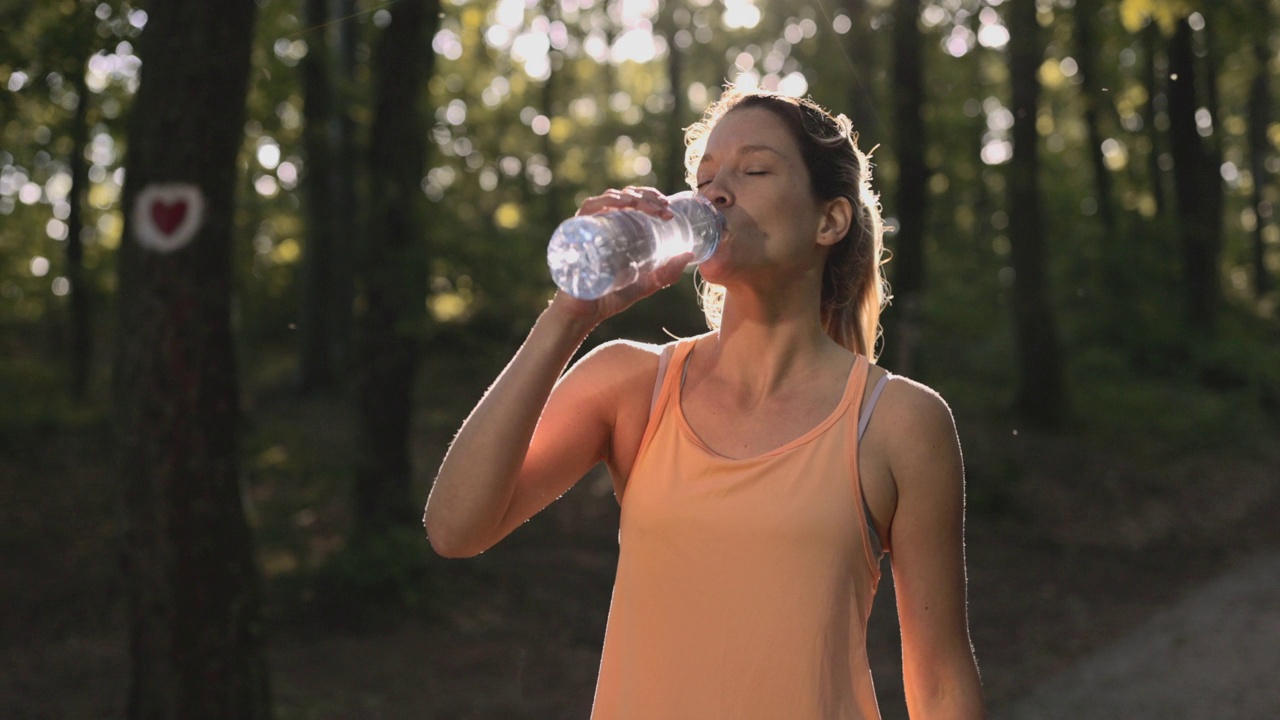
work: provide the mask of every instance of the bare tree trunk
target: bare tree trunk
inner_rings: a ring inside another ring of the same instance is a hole
[[[374,112],[368,155],[370,209],[367,256],[364,275],[365,311],[360,320],[360,376],[358,387],[360,424],[354,505],[358,530],[366,532],[415,521],[418,515],[411,500],[411,466],[408,446],[415,374],[419,355],[419,337],[424,328],[427,267],[423,195],[419,187],[424,172],[427,134],[420,104],[435,59],[430,43],[439,23],[439,0],[403,0],[390,8],[391,21],[383,32],[373,58]]]
[[[658,176],[661,191],[671,193],[686,188],[685,177],[683,131],[687,106],[683,75],[685,59],[684,52],[676,43],[677,28],[674,16],[677,8],[685,8],[685,3],[669,0],[659,11],[659,31],[666,40],[668,48],[667,67],[667,78],[671,96],[671,105],[668,109],[665,137],[665,151]]]
[[[914,370],[921,300],[925,281],[925,231],[928,206],[927,184],[929,172],[925,158],[926,137],[921,110],[925,101],[922,67],[923,59],[923,39],[919,29],[921,0],[896,0],[894,9],[893,54],[893,87],[894,150],[898,160],[899,174],[895,200],[898,230],[894,238],[895,270],[892,280],[895,298],[895,307],[886,334],[886,363],[900,373],[911,374]]]
[[[972,207],[975,219],[967,241],[970,257],[986,258],[990,252],[990,235],[988,230],[996,204],[986,180],[986,173],[995,171],[987,169],[982,158],[985,131],[989,128],[986,113],[980,105],[971,122],[964,130],[971,148],[970,159],[976,169],[975,180],[969,189],[973,194]],[[970,79],[975,87],[985,87],[992,82],[984,67],[990,52],[980,45],[976,45],[966,57]],[[969,26],[976,37],[982,26],[978,12],[969,17]]]
[[[557,150],[551,131],[541,136],[542,153],[546,159],[547,166],[551,171],[551,181],[546,187],[546,199],[544,205],[546,210],[545,223],[549,237],[550,229],[555,227],[564,216],[561,188],[564,182],[560,173]],[[559,51],[553,49],[548,53],[549,67],[548,75],[541,87],[540,103],[543,115],[552,121],[559,113],[559,105],[555,98],[556,94],[558,67],[563,61],[563,57]],[[542,0],[542,9],[549,22],[555,22],[559,4],[554,0]]]
[[[1269,0],[1255,0],[1256,32],[1253,46],[1256,68],[1248,106],[1249,127],[1248,132],[1253,190],[1251,201],[1256,220],[1251,246],[1255,297],[1261,298],[1273,289],[1273,280],[1266,264],[1266,250],[1265,231],[1272,218],[1272,210],[1265,200],[1265,191],[1272,178],[1266,162],[1271,149],[1266,132],[1273,119],[1269,66],[1271,55],[1269,45],[1272,23]]]
[[[1118,240],[1111,176],[1102,151],[1104,136],[1101,126],[1104,114],[1110,120],[1112,113],[1106,112],[1109,102],[1103,94],[1098,61],[1099,51],[1095,28],[1099,0],[1077,0],[1074,10],[1078,62],[1082,82],[1081,87],[1085,107],[1084,114],[1090,146],[1090,157],[1093,169],[1094,189],[1099,215],[1105,229],[1108,241]]]
[[[126,224],[119,252],[119,310],[114,389],[120,482],[124,491],[126,571],[130,600],[131,681],[127,717],[136,720],[257,719],[271,716],[261,630],[259,582],[251,534],[243,510],[238,457],[239,397],[231,323],[233,223],[237,155],[241,146],[256,6],[255,0],[230,0],[220,3],[153,0],[139,45],[141,79],[131,113],[123,204]]]
[[[879,104],[876,99],[874,70],[876,66],[873,41],[875,36],[870,27],[870,14],[866,0],[844,0],[843,7],[851,22],[850,30],[844,37],[842,44],[850,65],[849,102],[849,116],[861,140],[860,146],[865,150],[880,142],[884,131],[878,120]]]
[[[357,124],[354,117],[355,108],[362,106],[364,99],[357,90],[355,75],[358,33],[356,0],[335,0],[337,6],[338,40],[335,56],[337,71],[329,76],[338,79],[338,109],[330,115],[331,135],[334,139],[334,174],[336,185],[334,218],[332,283],[329,289],[333,314],[332,338],[334,370],[341,373],[352,366],[354,326],[355,275],[359,262],[357,249],[362,247],[363,229],[360,212],[364,206],[359,193],[361,172]]]
[[[1167,75],[1159,51],[1161,45],[1158,27],[1154,20],[1140,33],[1146,58],[1143,67],[1143,82],[1149,93],[1143,107],[1144,130],[1151,144],[1151,150],[1148,156],[1148,168],[1150,189],[1155,199],[1157,217],[1163,217],[1168,213],[1169,193],[1166,173],[1161,167],[1160,158],[1165,149],[1164,136],[1160,126],[1163,118],[1167,120],[1167,109],[1161,109],[1162,104],[1168,102],[1164,81]]]
[[[1007,23],[1011,37],[1009,45],[1014,122],[1013,131],[1014,150],[1009,169],[1009,211],[1012,260],[1014,270],[1015,330],[1018,360],[1017,411],[1024,421],[1040,427],[1057,427],[1065,420],[1066,408],[1063,360],[1048,291],[1047,265],[1039,181],[1038,136],[1036,126],[1040,86],[1037,75],[1044,53],[1043,39],[1036,17],[1036,4],[1028,0],[1008,4]]]
[[[1197,67],[1193,44],[1193,31],[1184,18],[1179,22],[1169,46],[1170,78],[1169,90],[1170,146],[1174,161],[1174,181],[1182,254],[1182,273],[1184,285],[1184,316],[1190,327],[1205,333],[1213,330],[1218,300],[1218,248],[1221,229],[1221,188],[1220,176],[1209,149],[1197,129],[1197,113],[1201,108],[1197,91]]]
[[[70,286],[69,300],[71,315],[70,387],[73,399],[83,400],[86,396],[93,349],[92,344],[91,292],[84,268],[84,241],[83,201],[89,187],[88,168],[84,154],[88,141],[89,130],[87,116],[90,99],[85,77],[87,58],[82,56],[75,60],[74,67],[68,78],[77,96],[77,103],[71,122],[71,150],[68,162],[72,182],[67,199],[70,210],[67,218],[68,232],[66,251],[67,266],[66,271]]]
[[[337,225],[336,171],[330,139],[331,119],[334,111],[332,86],[329,70],[329,45],[326,37],[329,21],[328,0],[303,0],[302,12],[306,26],[312,29],[307,36],[308,51],[300,66],[303,91],[305,124],[303,138],[306,160],[303,180],[306,203],[306,239],[304,250],[298,329],[299,344],[297,378],[298,389],[305,393],[331,384],[334,370],[334,342],[333,333],[336,310],[331,288],[336,263]]]

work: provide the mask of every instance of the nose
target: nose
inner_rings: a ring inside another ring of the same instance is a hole
[[[732,193],[721,183],[718,175],[702,188],[702,195],[710,200],[716,206],[723,209],[733,203]]]

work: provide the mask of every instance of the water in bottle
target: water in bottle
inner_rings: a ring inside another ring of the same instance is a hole
[[[714,253],[719,243],[725,222],[723,216],[711,201],[689,190],[668,197],[669,207],[674,217],[667,220],[629,209],[569,218],[555,230],[548,247],[548,263],[553,280],[560,289],[577,298],[594,299],[631,284],[669,259],[686,252],[693,252],[695,264],[704,261]]]

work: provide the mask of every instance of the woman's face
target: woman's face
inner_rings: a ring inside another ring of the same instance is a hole
[[[783,121],[769,109],[753,107],[732,110],[720,119],[711,131],[695,177],[700,193],[711,199],[725,213],[728,233],[715,255],[700,266],[700,273],[711,283],[728,284],[736,277],[782,278],[806,274],[816,268],[820,276],[824,251],[818,240],[822,204],[812,194],[809,175],[797,143]]]

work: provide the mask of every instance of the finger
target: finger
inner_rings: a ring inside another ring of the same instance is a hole
[[[628,186],[624,191],[628,196],[635,199],[634,208],[666,219],[674,216],[669,209],[669,201],[665,195],[654,187],[648,187]]]
[[[685,269],[694,259],[694,255],[690,253],[684,253],[672,258],[637,283],[640,289],[640,297],[647,296],[672,285],[679,281]]]
[[[585,199],[579,209],[576,215],[589,215],[623,209],[632,209],[669,220],[673,215],[669,209],[669,202],[665,196],[654,188],[629,186],[620,190],[610,189],[599,195]]]

